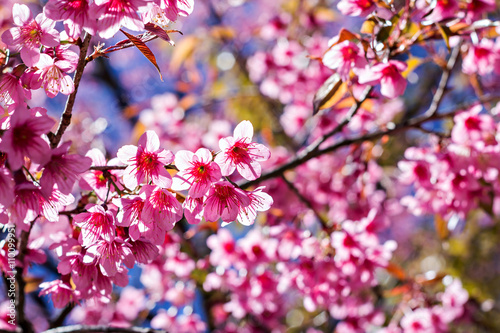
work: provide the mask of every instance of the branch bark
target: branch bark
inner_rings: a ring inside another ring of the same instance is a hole
[[[27,251],[29,236],[32,226],[33,228],[34,221],[32,221],[30,227],[29,231],[22,231],[21,236],[19,240],[18,247],[18,254],[17,259],[22,266],[17,266],[15,276],[17,286],[16,295],[16,322],[17,326],[21,328],[23,333],[34,333],[34,329],[32,324],[25,316],[25,289],[26,283],[23,276],[24,268],[24,259]]]
[[[66,103],[65,109],[61,117],[58,128],[55,134],[51,132],[48,135],[50,142],[51,148],[56,148],[61,140],[62,136],[67,128],[71,124],[72,113],[81,78],[82,78],[83,72],[86,65],[86,56],[87,52],[90,42],[92,36],[88,33],[86,33],[80,49],[79,59],[76,71],[74,77],[74,91],[69,96]]]

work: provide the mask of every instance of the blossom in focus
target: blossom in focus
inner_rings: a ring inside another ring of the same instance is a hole
[[[31,89],[38,89],[42,84],[48,97],[52,98],[56,96],[59,92],[65,95],[71,94],[74,90],[74,83],[72,79],[68,74],[76,70],[72,63],[64,60],[59,60],[55,61],[52,57],[46,54],[40,54],[39,60],[36,64],[37,70],[31,78]]]
[[[115,237],[115,212],[111,210],[106,210],[101,205],[90,204],[86,206],[87,212],[79,214],[74,216],[74,223],[81,228],[81,242],[83,246],[87,247],[95,243],[101,238],[109,242]]]
[[[259,162],[265,161],[269,159],[271,154],[268,148],[261,144],[251,142],[253,135],[253,125],[248,121],[243,121],[237,125],[232,136],[224,138],[219,141],[221,152],[216,156],[215,161],[221,168],[222,176],[230,176],[236,169],[246,180],[254,180],[261,176],[261,166]]]
[[[108,179],[104,176],[104,172],[100,170],[90,170],[82,175],[79,182],[80,187],[85,190],[94,191],[101,200],[105,200],[106,195],[108,192]],[[105,157],[99,149],[93,148],[84,155],[92,160],[92,166],[112,166],[120,164],[119,160],[116,158],[112,159],[107,163]],[[109,174],[112,179],[119,188],[121,187],[120,183],[117,180],[123,172],[120,170],[109,170]],[[114,194],[114,186],[112,186],[109,191],[109,195]]]
[[[43,45],[49,47],[54,47],[59,45],[59,32],[54,28],[55,24],[53,20],[46,18],[43,13],[38,14],[34,20],[30,10],[26,5],[15,3],[12,10],[13,20],[17,26],[6,31],[2,34],[2,39],[8,46],[13,47],[20,51],[21,58],[26,65],[31,67],[39,60],[40,54],[40,47]]]
[[[59,21],[63,20],[64,22],[65,29],[69,37],[76,39],[81,36],[82,29],[84,29],[91,34],[94,35],[95,18],[91,17],[93,13],[90,9],[91,4],[86,0],[49,0],[44,8],[44,14],[49,18],[55,21]]]
[[[137,12],[140,8],[146,6],[147,2],[144,0],[95,0],[93,4],[97,5],[94,10],[94,14],[98,21],[98,33],[101,38],[108,39],[114,36],[122,26],[133,31],[140,31],[144,29],[144,25]]]
[[[244,225],[248,226],[253,224],[257,215],[257,211],[266,211],[270,208],[273,203],[272,197],[268,193],[263,192],[264,186],[261,186],[250,192],[246,192],[250,200],[250,204],[246,207],[243,207],[237,217],[238,222]]]
[[[123,180],[126,187],[133,190],[139,184],[144,181],[149,182],[150,180],[155,184],[161,187],[168,188],[172,185],[172,178],[164,166],[173,162],[174,156],[172,152],[164,149],[160,149],[160,142],[157,134],[153,131],[147,131],[139,138],[138,146],[126,145],[120,148],[117,153],[118,160],[127,165],[123,175]]]
[[[182,150],[176,153],[175,158],[175,164],[179,171],[173,179],[173,183],[172,188],[175,190],[185,190],[189,188],[189,196],[196,198],[202,197],[208,190],[213,182],[220,180],[221,176],[220,168],[218,164],[212,161],[212,154],[207,148],[200,148],[194,153],[186,150]]]
[[[223,222],[233,222],[237,217],[240,211],[240,207],[247,207],[250,203],[250,199],[246,193],[242,190],[233,186],[229,181],[221,181],[212,185],[210,189],[205,203],[204,212],[204,218],[208,221],[214,222],[221,218]]]

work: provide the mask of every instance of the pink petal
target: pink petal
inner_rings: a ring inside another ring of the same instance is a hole
[[[244,120],[238,124],[234,130],[234,137],[236,141],[237,141],[242,138],[248,138],[248,142],[252,141],[253,133],[253,127],[250,121],[246,120]]]
[[[191,161],[193,160],[194,153],[191,152],[186,150],[179,150],[175,155],[175,163],[176,167],[180,170],[184,170],[189,168],[192,167]]]
[[[14,3],[12,11],[13,19],[14,23],[18,26],[23,26],[31,22],[32,20],[32,15],[30,10],[27,5],[22,4]]]
[[[160,147],[160,143],[158,135],[153,131],[152,130],[148,130],[141,136],[139,140],[138,145],[144,147],[146,152],[156,152]]]
[[[130,145],[126,145],[122,147],[117,151],[117,156],[118,158],[122,163],[129,164],[131,163],[130,159],[135,158],[137,154],[138,148],[137,146]]]

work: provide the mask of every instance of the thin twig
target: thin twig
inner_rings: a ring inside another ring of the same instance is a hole
[[[457,113],[478,103],[478,102],[483,103],[489,101],[495,100],[500,98],[499,96],[487,96],[470,103],[464,103],[459,105],[454,109],[445,113],[436,113],[428,117],[420,116],[401,123],[390,129],[382,130],[360,136],[353,138],[346,138],[340,141],[322,149],[312,150],[311,148],[307,148],[295,158],[267,173],[263,174],[256,180],[245,182],[239,185],[240,188],[245,189],[256,185],[263,181],[278,177],[286,171],[303,164],[312,159],[331,152],[343,147],[368,141],[376,140],[386,135],[390,135],[410,129],[421,125],[427,122],[452,117]]]
[[[457,60],[460,53],[461,41],[453,49],[449,59],[441,77],[437,90],[433,97],[431,104],[429,108],[422,116],[424,118],[434,115],[438,110],[441,103],[446,92],[446,90],[450,77]]]
[[[80,48],[80,52],[79,59],[76,71],[74,77],[74,91],[69,96],[66,103],[65,109],[61,117],[58,128],[56,134],[50,133],[48,135],[50,142],[51,148],[57,147],[65,131],[70,124],[71,123],[72,113],[78,89],[83,73],[86,63],[85,59],[90,42],[92,36],[88,33],[86,33],[82,44]]]
[[[69,315],[74,308],[75,305],[73,303],[69,303],[60,313],[54,320],[50,322],[50,324],[49,328],[56,328],[62,325],[67,316]]]
[[[125,327],[114,327],[102,325],[89,326],[85,325],[72,325],[68,326],[64,326],[47,330],[41,333],[95,333],[99,332],[104,333],[166,333],[166,330],[156,330],[151,328],[135,327],[123,328]]]
[[[300,192],[295,186],[295,185],[286,178],[284,174],[281,174],[281,177],[291,191],[298,197],[300,201],[306,205],[315,215],[321,224],[323,229],[327,232],[330,228],[328,225],[328,221],[323,218],[319,213],[313,206],[309,200],[303,196]]]

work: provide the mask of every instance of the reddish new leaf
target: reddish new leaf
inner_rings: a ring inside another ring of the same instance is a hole
[[[156,61],[156,59],[154,55],[150,49],[149,49],[145,43],[135,36],[132,35],[120,29],[127,37],[139,50],[156,68],[159,73],[161,81],[162,80],[163,81],[162,75],[159,67]]]

